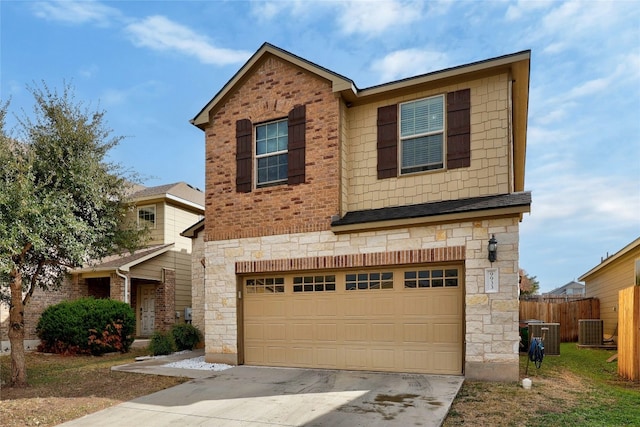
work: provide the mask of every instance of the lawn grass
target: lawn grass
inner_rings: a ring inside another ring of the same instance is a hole
[[[542,371],[539,375],[544,375],[561,381],[564,373],[568,371],[579,377],[586,379],[584,389],[578,391],[580,397],[574,405],[565,411],[536,414],[536,420],[534,425],[566,425],[597,426],[640,426],[640,385],[620,378],[617,374],[617,363],[605,361],[616,352],[594,349],[580,349],[574,344],[561,345],[561,357],[548,357],[542,362],[547,371]]]
[[[136,356],[149,354],[146,349],[133,349],[130,353],[99,356],[65,356],[28,352],[26,356],[28,382],[29,386],[25,388],[13,388],[3,385],[0,389],[0,424],[4,427],[31,426],[53,426],[137,397],[149,394],[185,382],[188,378],[181,378],[112,371],[110,367],[134,362]],[[10,359],[8,355],[0,356],[0,378],[6,385],[10,378]]]
[[[539,370],[530,362],[527,375],[534,382],[531,390],[525,390],[519,383],[496,383],[465,381],[445,421],[444,426],[477,425],[508,426],[640,426],[640,384],[620,379],[617,374],[617,362],[606,362],[616,351],[593,349],[579,349],[575,343],[563,343],[560,347],[560,356],[546,356]],[[524,378],[527,361],[526,355],[520,355],[520,379]]]

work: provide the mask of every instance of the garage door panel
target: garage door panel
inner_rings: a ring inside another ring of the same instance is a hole
[[[346,369],[353,369],[358,370],[367,369],[370,365],[369,355],[369,351],[367,348],[359,347],[354,347],[344,346],[344,353],[345,361],[344,365]]]
[[[288,305],[289,313],[288,311],[289,316],[298,317],[314,317],[315,313],[315,304],[312,298],[296,298],[292,303]]]
[[[391,370],[397,365],[396,360],[396,350],[392,348],[387,349],[371,349],[371,361],[373,369],[386,370]]]
[[[289,339],[295,341],[314,341],[314,325],[309,322],[305,323],[292,323],[290,326],[290,334]]]
[[[315,330],[316,332],[315,337],[317,341],[325,343],[330,342],[335,343],[338,338],[338,332],[337,334],[338,329],[337,324],[333,323],[321,323],[315,325]]]
[[[435,296],[433,300],[434,304],[432,310],[435,315],[457,315],[461,314],[459,307],[460,303],[459,296],[454,294],[455,295],[443,295]]]
[[[407,343],[426,343],[430,342],[430,325],[423,323],[413,323],[409,324],[403,324],[403,341]]]
[[[264,324],[259,324],[245,323],[245,329],[244,327],[245,335],[245,339],[252,340],[261,341],[265,340],[264,331]]]
[[[334,317],[337,315],[338,307],[337,308],[338,303],[336,298],[334,294],[332,299],[326,298],[320,298],[315,301],[315,312],[316,316],[321,317]]]
[[[263,299],[262,308],[262,316],[271,317],[284,317],[286,312],[286,307],[287,303],[286,300],[278,298],[279,299],[274,299],[270,294],[266,294],[267,296]],[[255,295],[258,296],[259,294]]]
[[[279,366],[288,366],[287,360],[288,346],[269,346],[266,348],[265,357],[266,355],[265,362],[267,363]]]
[[[432,355],[430,351],[422,350],[403,350],[403,365],[406,371],[415,372],[430,372],[432,369]]]
[[[245,364],[262,365],[426,373],[461,374],[463,363],[463,283],[453,287],[405,286],[405,269],[393,269],[393,289],[359,286],[354,290],[347,290],[344,282],[345,272],[313,274],[314,288],[303,287],[294,292],[293,274],[284,277],[284,293],[245,293],[243,310]],[[322,279],[322,274],[335,276],[332,288],[317,286],[316,275]],[[411,270],[422,273],[421,269],[434,270],[438,267],[423,266]]]
[[[360,323],[354,323],[350,322],[345,324],[344,337],[344,342],[362,342],[369,341],[369,330],[370,324],[362,322]]]
[[[335,369],[338,365],[338,349],[335,347],[318,347],[316,351],[317,355],[316,363],[318,367],[331,368]]]
[[[378,342],[395,343],[397,334],[396,331],[396,323],[371,323],[371,342]]]
[[[267,363],[264,355],[265,351],[265,347],[257,345],[255,346],[245,346],[245,350],[246,354],[245,359],[245,363],[251,364],[261,365]]]
[[[270,323],[264,330],[264,336],[266,340],[271,341],[286,341],[286,323]]]
[[[459,344],[461,335],[460,325],[456,323],[439,323],[433,325],[433,343],[444,343]]]
[[[423,315],[431,312],[433,300],[429,296],[421,295],[416,295],[413,289],[401,297],[402,301],[402,314],[410,316]]]
[[[394,298],[390,297],[373,297],[371,302],[369,306],[370,310],[367,314],[373,317],[386,316],[392,316],[396,313],[396,308],[394,305]]]

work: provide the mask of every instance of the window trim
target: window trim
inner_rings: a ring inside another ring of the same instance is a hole
[[[142,228],[145,224],[141,224],[141,221],[140,214],[142,210],[152,208],[153,210],[153,221],[145,220],[144,220],[146,224],[151,224],[153,225],[148,228],[151,229],[156,229],[157,227],[157,209],[155,204],[150,204],[152,205],[148,205],[138,206],[137,209],[137,216],[136,214],[138,228]]]
[[[289,173],[287,167],[287,177],[272,181],[267,181],[263,183],[259,183],[259,170],[258,163],[260,159],[263,159],[277,156],[285,154],[287,155],[287,166],[289,161],[289,145],[288,138],[289,120],[286,118],[275,119],[260,123],[254,125],[253,134],[253,149],[254,179],[254,183],[256,189],[274,186],[288,183]],[[267,125],[283,122],[287,125],[285,127],[287,130],[287,149],[271,152],[264,154],[258,154],[257,146],[258,142],[257,135],[259,127],[266,126]]]
[[[447,150],[447,100],[444,92],[436,95],[415,99],[397,104],[398,112],[397,126],[398,140],[397,160],[398,170],[398,177],[421,173],[441,171],[446,170]],[[402,136],[401,127],[402,129],[402,106],[411,103],[434,98],[440,98],[442,109],[442,126],[440,130],[413,134],[409,136]],[[427,164],[424,169],[405,171],[402,169],[415,169],[422,166],[413,166],[409,168],[403,168],[402,161],[404,146],[404,142],[409,140],[431,136],[442,135],[442,156],[438,167],[430,167]]]

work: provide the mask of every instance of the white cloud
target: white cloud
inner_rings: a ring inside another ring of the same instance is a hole
[[[274,18],[279,14],[288,13],[295,16],[305,14],[309,12],[312,6],[316,6],[307,1],[298,0],[278,1],[255,1],[251,1],[251,12],[256,18],[270,20]]]
[[[595,229],[606,228],[608,224],[614,224],[618,227],[639,227],[637,212],[640,212],[640,190],[637,179],[624,179],[620,177],[593,176],[557,171],[551,175],[542,170],[537,170],[532,173],[542,176],[541,180],[532,184],[534,198],[531,218],[527,219],[529,228],[533,230],[548,226],[552,224],[561,229],[564,224],[571,223],[571,228],[581,232],[586,231],[586,227]]]
[[[514,4],[510,4],[508,8],[505,16],[507,20],[511,21],[516,20],[528,15],[532,12],[537,10],[546,8],[553,3],[553,0],[549,1],[544,1],[540,0],[536,1],[526,0],[520,0]]]
[[[200,61],[207,64],[224,65],[242,62],[248,59],[252,53],[245,51],[219,48],[211,44],[206,37],[196,33],[187,27],[174,22],[163,16],[156,15],[128,25],[125,30],[131,37],[132,41],[135,45],[161,51],[173,51],[195,57]]]
[[[387,0],[383,1],[370,2],[358,1],[351,1],[339,3],[340,7],[338,23],[344,33],[348,34],[361,33],[372,35],[377,35],[394,26],[401,27],[421,19],[424,3],[420,1],[412,1]]]
[[[120,16],[119,10],[105,5],[96,1],[54,1],[50,2],[36,2],[32,4],[32,9],[35,15],[40,18],[52,21],[57,21],[72,24],[79,24],[92,23],[101,26],[107,26],[112,19]]]
[[[423,74],[431,71],[440,70],[449,66],[449,58],[447,54],[443,52],[431,51],[416,49],[407,49],[393,52],[387,55],[383,58],[374,62],[371,67],[373,71],[379,73],[381,82],[387,82],[405,77]]]

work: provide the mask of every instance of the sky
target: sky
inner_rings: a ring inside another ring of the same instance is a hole
[[[314,1],[0,1],[0,99],[11,100],[10,113],[30,115],[34,101],[28,89],[43,82],[55,90],[70,82],[77,100],[94,109],[105,110],[108,128],[125,139],[111,153],[112,160],[141,175],[146,186],[185,181],[204,190],[204,133],[189,122],[265,41],[351,79],[361,89],[387,82],[525,50],[532,50],[525,189],[532,192],[532,207],[521,223],[520,266],[539,281],[542,293],[564,285],[595,267],[608,252],[610,256],[640,236],[640,2],[636,1]],[[15,126],[15,117],[8,116],[7,127]]]

